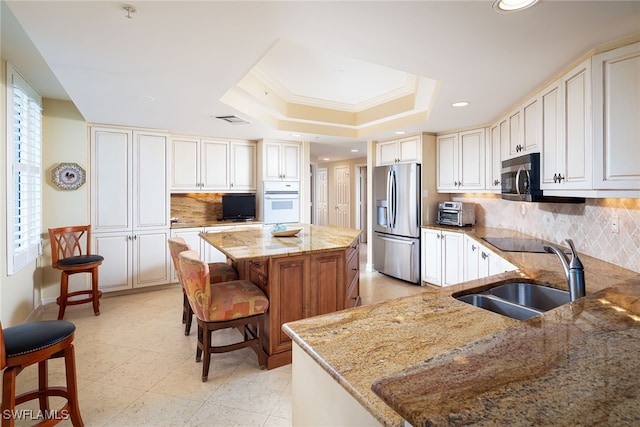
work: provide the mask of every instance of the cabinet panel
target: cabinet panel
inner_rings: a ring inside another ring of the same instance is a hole
[[[437,136],[437,155],[438,159],[437,168],[438,177],[437,184],[438,190],[457,190],[458,172],[458,134],[452,134],[448,135]]]
[[[271,264],[269,268],[270,284],[270,308],[268,312],[269,322],[269,328],[268,333],[272,338],[265,336],[265,342],[268,343],[269,354],[291,349],[291,340],[282,330],[281,326],[285,323],[309,317],[309,296],[310,256],[298,256],[296,257],[276,258],[271,260]]]
[[[460,158],[459,163],[459,172],[460,180],[459,189],[470,190],[479,190],[484,189],[484,159],[485,129],[469,131],[459,133],[459,145],[460,143],[459,154]]]
[[[344,251],[332,252],[320,255],[315,254],[311,256],[311,270],[313,273],[311,277],[310,292],[311,301],[310,304],[311,311],[310,316],[320,315],[341,310],[344,306],[344,300],[346,291],[345,286],[345,266]]]
[[[493,192],[500,193],[501,191],[501,151],[500,126],[497,124],[490,128],[490,129],[486,144],[486,153],[485,188]]]
[[[170,282],[170,273],[169,252],[167,246],[167,241],[169,237],[169,229],[150,232],[138,233],[134,235],[134,277],[133,288],[150,286],[168,283]]]
[[[132,247],[130,234],[110,233],[94,233],[92,236],[92,251],[104,257],[104,260],[99,269],[99,288],[104,291],[114,291],[130,289],[132,286]]]
[[[175,190],[195,190],[199,189],[200,164],[199,157],[199,140],[195,139],[182,139],[172,138],[172,188]]]
[[[459,233],[451,233],[443,232],[442,235],[442,259],[442,286],[454,285],[463,281],[463,264],[462,262],[464,253],[463,234]]]
[[[591,125],[590,116],[591,111],[590,96],[590,83],[587,67],[581,67],[575,73],[562,80],[565,96],[564,130],[566,139],[565,144],[566,155],[564,161],[566,169],[565,176],[567,184],[580,183],[586,183],[582,188],[589,188],[590,184],[591,158],[591,134],[590,129]]]
[[[229,145],[227,141],[201,140],[201,175],[202,189],[215,190],[223,190],[229,187],[228,175]]]
[[[167,155],[168,145],[168,139],[166,135],[134,132],[133,167],[134,175],[132,200],[134,204],[134,229],[166,227],[169,223],[170,205],[169,185],[167,169],[168,161]]]
[[[232,142],[230,147],[231,151],[231,163],[230,170],[231,174],[230,181],[230,187],[234,190],[256,190],[256,168],[252,166],[256,165],[256,143],[250,143]]]
[[[282,149],[282,168],[283,179],[297,181],[300,179],[300,145],[283,144]]]
[[[440,238],[440,232],[437,230],[427,229],[423,229],[421,238],[422,250],[422,280],[426,282],[439,285],[441,281],[442,252]]]
[[[596,189],[640,190],[640,110],[640,42],[594,56],[592,60],[593,84],[594,152],[594,185]]]
[[[542,139],[541,162],[541,185],[544,190],[546,184],[555,184],[554,179],[557,175],[558,171],[562,170],[561,139],[561,107],[560,84],[557,82],[546,89],[541,93]]]
[[[414,162],[421,163],[422,161],[421,139],[418,135],[414,137],[399,139],[398,144],[398,153],[400,162]]]
[[[91,167],[92,226],[94,232],[107,232],[126,231],[131,229],[133,212],[130,195],[132,188],[131,146],[132,132],[127,130],[104,128],[92,128],[91,147]]]
[[[508,120],[509,124],[509,152],[511,156],[517,156],[521,154],[522,149],[523,145],[521,129],[521,112],[518,110],[510,115]]]
[[[537,97],[524,104],[522,115],[523,121],[523,152],[533,152],[539,150],[540,140],[540,131],[541,127],[540,118],[541,118],[540,103]]]
[[[380,142],[376,144],[377,152],[377,165],[384,165],[396,163],[397,155],[397,145],[396,141],[390,141],[386,142]]]
[[[280,159],[281,145],[276,143],[266,143],[264,146],[264,157],[265,161],[263,163],[263,178],[266,180],[276,180],[280,179]]]

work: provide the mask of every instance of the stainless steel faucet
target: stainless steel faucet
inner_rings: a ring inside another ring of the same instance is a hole
[[[551,244],[543,246],[544,250],[551,253],[552,252],[558,256],[562,264],[567,279],[570,296],[570,300],[573,301],[586,295],[584,272],[584,268],[579,258],[574,245],[571,239],[566,239],[565,241],[569,246],[571,251],[572,257],[570,261],[566,255],[563,248]]]

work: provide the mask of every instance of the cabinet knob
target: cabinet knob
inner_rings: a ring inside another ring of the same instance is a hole
[[[474,245],[471,246],[472,251],[475,251],[477,247]]]
[[[488,257],[488,253],[487,255],[484,251],[481,253],[481,257],[484,259],[486,259]]]
[[[496,179],[493,183],[493,184],[497,186],[498,185],[500,184],[500,181]]]

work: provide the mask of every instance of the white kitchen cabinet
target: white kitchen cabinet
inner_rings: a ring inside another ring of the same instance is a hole
[[[167,246],[167,241],[170,234],[168,229],[137,231],[133,233],[92,233],[92,248],[94,252],[101,255],[105,258],[100,268],[99,275],[99,287],[103,292],[116,291],[165,284],[170,282],[170,257]]]
[[[173,136],[172,141],[172,177],[171,190],[175,192],[190,191],[256,191],[255,171],[256,155],[255,143],[248,141],[234,141],[206,138]]]
[[[495,193],[501,193],[501,180],[502,156],[500,130],[500,123],[490,127],[488,136],[486,142],[485,159],[486,157],[485,176],[485,189]]]
[[[506,158],[511,158],[520,156],[529,153],[540,151],[540,132],[541,120],[540,101],[537,95],[523,104],[521,107],[507,115],[504,120],[507,125],[504,143]]]
[[[422,229],[421,243],[422,245],[422,280],[429,283],[440,286],[448,286],[463,282],[463,263],[462,263],[464,251],[463,233],[451,232],[434,229]]]
[[[115,127],[91,127],[91,211],[93,250],[106,258],[100,269],[99,287],[104,291],[119,290],[168,283],[170,271],[166,241],[169,235],[170,216],[168,174],[168,135],[161,133],[141,131]]]
[[[559,82],[560,98],[559,118],[556,124],[553,117],[554,111],[558,106],[556,99],[557,95],[555,84],[543,91],[542,111],[544,124],[542,132],[543,138],[541,155],[543,164],[541,186],[542,190],[590,190],[593,186],[592,180],[593,158],[591,104],[591,60],[583,62],[562,77]],[[556,142],[556,135],[561,135]]]
[[[301,144],[294,142],[269,141],[265,140],[262,144],[262,156],[263,162],[262,166],[263,174],[263,180],[268,181],[299,181],[301,177]]]
[[[593,116],[594,132],[593,136],[594,156],[593,184],[594,189],[617,190],[640,190],[640,43],[636,43],[596,55],[592,59]]]
[[[485,189],[485,128],[441,135],[436,138],[437,146],[437,192],[454,192],[481,191]]]
[[[464,281],[469,281],[494,275],[517,269],[515,266],[471,237],[464,235],[464,242],[465,251],[464,256]]]
[[[420,134],[408,137],[386,141],[376,143],[376,166],[398,163],[422,163],[422,140]]]

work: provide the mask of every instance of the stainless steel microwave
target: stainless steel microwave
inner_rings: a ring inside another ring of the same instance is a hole
[[[501,184],[501,189],[502,199],[518,201],[533,202],[566,203],[584,203],[586,199],[582,198],[570,197],[544,196],[543,191],[540,186],[541,180],[541,168],[540,153],[532,153],[502,161]]]

